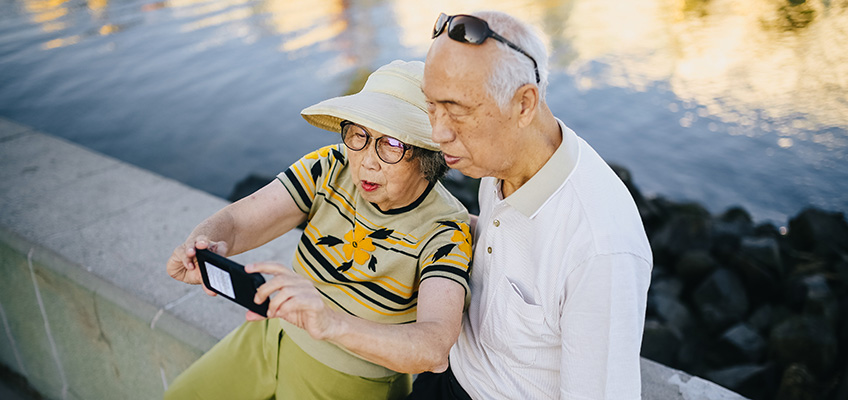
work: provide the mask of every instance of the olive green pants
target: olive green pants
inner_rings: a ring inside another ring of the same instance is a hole
[[[167,389],[164,399],[228,399],[403,399],[411,390],[411,375],[399,374],[383,378],[373,379],[350,375],[337,371],[315,360],[303,351],[283,333],[277,320],[246,322],[224,338],[180,375]]]

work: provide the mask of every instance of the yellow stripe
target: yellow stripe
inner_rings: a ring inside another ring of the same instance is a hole
[[[409,314],[415,312],[417,308],[417,306],[410,309],[406,311],[402,312],[389,313],[378,310],[363,302],[357,297],[347,291],[345,287],[339,285],[335,285],[342,291],[352,298],[354,300],[359,303],[364,307],[373,311],[379,314],[387,316],[400,316]]]
[[[314,183],[310,185],[311,180],[304,179],[302,172],[301,174],[301,169],[306,169],[304,164],[302,160],[300,162],[301,168],[294,168],[293,169],[297,175],[302,185],[310,191],[310,196],[313,200],[315,197],[315,192]]]
[[[376,283],[393,292],[406,298],[409,298],[412,294],[412,287],[404,285],[392,278],[387,276],[382,277],[390,279],[407,290],[398,289],[383,279],[376,279],[353,266],[352,269],[367,277],[369,279],[362,279],[352,274],[348,274],[349,278],[358,282],[370,281]],[[335,266],[342,264],[326,250],[328,246],[320,246],[316,245],[322,253],[326,254]],[[312,232],[306,232],[310,239],[313,243],[318,242]],[[318,234],[319,237],[325,236],[313,226],[313,230]],[[341,252],[335,249],[332,250],[336,251],[341,258]]]

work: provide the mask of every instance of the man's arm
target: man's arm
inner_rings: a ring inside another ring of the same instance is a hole
[[[434,277],[422,281],[419,290],[416,323],[396,325],[383,324],[362,319],[327,307],[322,298],[309,280],[278,264],[261,263],[247,266],[247,271],[274,274],[275,278],[259,288],[255,301],[260,304],[273,293],[268,313],[269,317],[279,317],[307,331],[314,339],[330,341],[355,353],[365,359],[398,372],[417,373],[426,371],[441,372],[447,369],[449,351],[459,334],[466,290],[458,283],[446,278]],[[256,314],[248,313],[248,320],[262,319]]]
[[[567,279],[565,284],[566,296],[561,315],[562,346],[560,395],[564,398],[607,399],[639,399],[641,395],[640,352],[646,305],[647,291],[650,279],[650,262],[631,254],[597,255],[573,271]]]
[[[291,196],[281,182],[276,179],[249,196],[227,206],[217,212],[199,224],[189,235],[185,242],[176,248],[167,262],[167,272],[175,279],[192,284],[200,284],[202,280],[199,272],[195,266],[195,247],[203,249],[207,248],[219,254],[226,256],[237,254],[260,246],[292,229],[305,220],[307,215],[298,208]]]

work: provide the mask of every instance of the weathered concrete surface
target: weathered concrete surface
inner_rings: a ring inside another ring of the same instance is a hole
[[[7,120],[0,119],[0,306],[0,363],[22,376],[45,397],[55,399],[128,398],[137,399],[161,398],[164,388],[187,366],[243,320],[243,310],[230,302],[206,296],[199,289],[171,280],[164,271],[164,264],[171,251],[197,223],[227,203],[223,200]],[[736,399],[741,397],[716,385],[643,359],[643,399]],[[266,260],[290,261],[298,236],[293,232],[269,244],[235,258],[243,262]]]
[[[207,297],[199,288],[175,282],[165,274],[164,264],[171,252],[197,223],[226,204],[224,200],[19,125],[0,119],[0,304],[0,362],[27,379],[44,397],[60,399],[131,398],[136,399],[161,398],[164,387],[196,358],[243,320],[244,311],[225,300]],[[235,258],[243,261],[290,260],[298,234],[292,233],[256,250]]]

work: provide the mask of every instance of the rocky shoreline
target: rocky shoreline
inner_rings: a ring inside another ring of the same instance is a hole
[[[718,215],[711,215],[702,205],[685,202],[673,202],[661,197],[647,198],[638,191],[627,168],[612,166],[635,198],[653,250],[654,264],[649,295],[642,351],[644,357],[710,380],[752,399],[806,400],[821,399],[848,399],[848,227],[844,213],[809,208],[802,211],[788,221],[787,228],[778,228],[769,223],[755,224],[748,212],[740,208],[731,208]],[[460,199],[473,214],[478,212],[476,197],[478,181],[466,178],[453,171],[444,181],[445,186]],[[252,176],[239,183],[230,198],[233,202],[268,182],[270,178]]]
[[[787,228],[779,228],[767,223],[755,225],[747,211],[733,207],[718,215],[711,215],[703,206],[693,203],[675,203],[660,197],[649,199],[638,192],[626,168],[614,167],[636,200],[653,250],[654,263],[642,349],[642,356],[712,381],[753,399],[848,399],[848,348],[848,224],[843,213],[807,208],[788,220]]]

